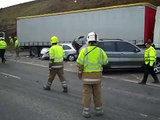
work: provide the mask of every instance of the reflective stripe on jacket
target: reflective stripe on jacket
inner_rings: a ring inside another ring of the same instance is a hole
[[[77,60],[77,63],[83,65],[83,72],[99,72],[103,70],[102,65],[104,65],[108,63],[107,55],[106,54],[101,48],[97,47],[95,49],[95,46],[88,46],[87,48],[83,48],[80,53]],[[95,50],[92,50],[93,49]],[[91,53],[88,53],[89,52]]]
[[[103,71],[102,65],[104,65],[108,63],[108,59],[106,54],[101,48],[94,46],[88,46],[87,48],[83,48],[80,53],[78,57],[76,62],[78,63],[79,70],[82,69],[82,74],[83,82],[86,84],[95,84],[100,82],[100,78],[102,77],[102,69]]]
[[[7,44],[4,40],[0,40],[0,49],[6,49],[7,48]]]
[[[62,65],[63,63],[64,51],[63,47],[57,44],[55,45],[53,45],[49,50],[49,56],[50,60],[55,64],[52,65],[56,67],[53,68],[58,68],[58,65],[60,69],[60,66],[63,67]]]
[[[149,48],[145,50],[144,58],[145,62],[145,64],[150,64],[148,65],[153,66],[156,61],[156,51],[151,45]]]

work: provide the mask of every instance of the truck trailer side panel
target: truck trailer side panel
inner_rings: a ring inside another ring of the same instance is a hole
[[[51,37],[55,35],[59,37],[60,41],[71,41],[78,36],[84,36],[88,34],[89,32],[93,31],[97,33],[98,33],[99,37],[102,38],[118,38],[131,41],[133,40],[137,40],[139,44],[143,44],[144,40],[145,14],[145,6],[130,6],[128,7],[122,7],[109,9],[95,10],[79,12],[73,12],[64,14],[40,16],[35,17],[19,18],[17,20],[17,35],[21,42],[49,42]]]
[[[154,43],[156,48],[160,48],[160,6],[158,6],[157,9],[155,20],[154,34]]]

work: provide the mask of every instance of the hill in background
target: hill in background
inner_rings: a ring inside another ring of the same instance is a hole
[[[5,8],[0,9],[0,31],[2,31],[6,32],[6,36],[15,36],[16,34],[16,18],[18,17],[34,15],[38,15],[50,13],[61,12],[75,10],[85,9],[101,7],[108,6],[124,4],[136,3],[141,2],[148,2],[156,6],[160,6],[160,0],[77,0],[77,2],[74,2],[74,0],[36,0],[34,1],[17,5]]]

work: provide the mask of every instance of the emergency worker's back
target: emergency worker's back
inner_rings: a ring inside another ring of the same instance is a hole
[[[63,60],[64,54],[64,50],[62,46],[57,44],[55,45],[53,45],[49,50],[49,54],[50,60],[53,59],[55,60],[52,62],[62,62]]]
[[[84,66],[83,68],[83,72],[99,72],[103,70],[102,65],[108,64],[107,63],[107,58],[106,54],[101,48],[94,46],[88,46],[87,48],[83,48],[82,51],[81,51],[77,61]]]

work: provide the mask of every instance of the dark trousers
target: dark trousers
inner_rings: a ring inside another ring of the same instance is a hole
[[[2,60],[2,63],[6,62],[5,61],[4,55],[5,53],[5,49],[0,49],[0,56]]]
[[[157,76],[155,72],[154,71],[154,64],[153,66],[149,66],[149,64],[147,64],[146,66],[145,64],[144,76],[142,80],[142,83],[146,83],[149,73],[150,73],[156,83],[157,82],[159,81]]]

